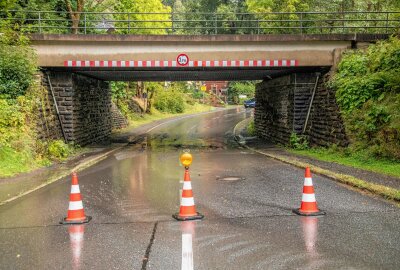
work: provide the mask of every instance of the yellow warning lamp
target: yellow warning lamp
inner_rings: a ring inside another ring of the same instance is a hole
[[[187,168],[191,165],[193,158],[191,154],[190,154],[188,150],[187,150],[180,156],[180,160],[184,167]]]

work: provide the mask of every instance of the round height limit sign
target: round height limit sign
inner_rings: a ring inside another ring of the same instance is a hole
[[[185,54],[179,54],[177,58],[177,61],[178,65],[182,66],[186,66],[189,62],[189,57]]]

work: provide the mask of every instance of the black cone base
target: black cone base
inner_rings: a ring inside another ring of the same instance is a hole
[[[301,209],[293,209],[292,212],[302,216],[319,216],[326,215],[326,212],[322,211],[312,212],[303,212],[299,210]]]
[[[69,224],[82,224],[87,223],[93,218],[90,216],[86,216],[85,219],[81,220],[65,220],[68,218],[63,218],[60,222],[60,224],[68,225]]]
[[[179,213],[177,213],[171,216],[174,218],[179,221],[196,220],[205,218],[204,217],[204,215],[200,214],[202,213],[196,212],[196,215],[192,216],[180,216]]]

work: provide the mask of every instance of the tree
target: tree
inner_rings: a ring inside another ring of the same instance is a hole
[[[16,0],[1,0],[0,3],[0,9],[1,11],[6,10],[8,10],[14,7]]]
[[[85,3],[85,0],[77,0],[73,8],[73,6],[70,0],[64,0],[70,17],[72,21],[72,32],[73,34],[77,34],[79,29],[79,23],[81,15],[82,10],[83,11]]]
[[[246,81],[242,82],[231,82],[229,83],[228,92],[228,99],[233,101],[233,102],[237,104],[240,102],[239,95],[246,95],[248,99],[249,98],[254,97],[255,91],[255,82],[251,81]]]
[[[134,1],[130,0],[121,0],[116,3],[114,7],[115,11],[123,13],[119,14],[115,14],[116,26],[117,32],[123,34],[131,33],[136,34],[166,34],[171,27],[172,26],[170,13],[172,8],[164,5],[161,0],[138,0]],[[154,13],[152,14],[145,14],[146,13]],[[142,12],[143,14],[137,14]]]

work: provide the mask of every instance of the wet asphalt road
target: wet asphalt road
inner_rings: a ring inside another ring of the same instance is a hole
[[[234,109],[173,121],[154,129],[146,136],[78,175],[86,214],[94,218],[88,225],[64,226],[58,225],[59,220],[67,214],[70,179],[66,178],[13,202],[0,207],[0,269],[246,269],[400,269],[400,212],[398,208],[379,199],[360,194],[323,177],[314,175],[313,180],[319,207],[327,212],[326,216],[316,218],[295,216],[291,210],[300,206],[304,171],[240,148],[232,139],[233,126],[252,112]],[[178,157],[184,148],[189,148],[195,158],[190,171],[197,210],[206,216],[203,221],[177,222],[170,216],[179,210],[179,191],[184,169],[179,163]],[[237,181],[225,181],[217,179],[235,175],[241,179]]]

